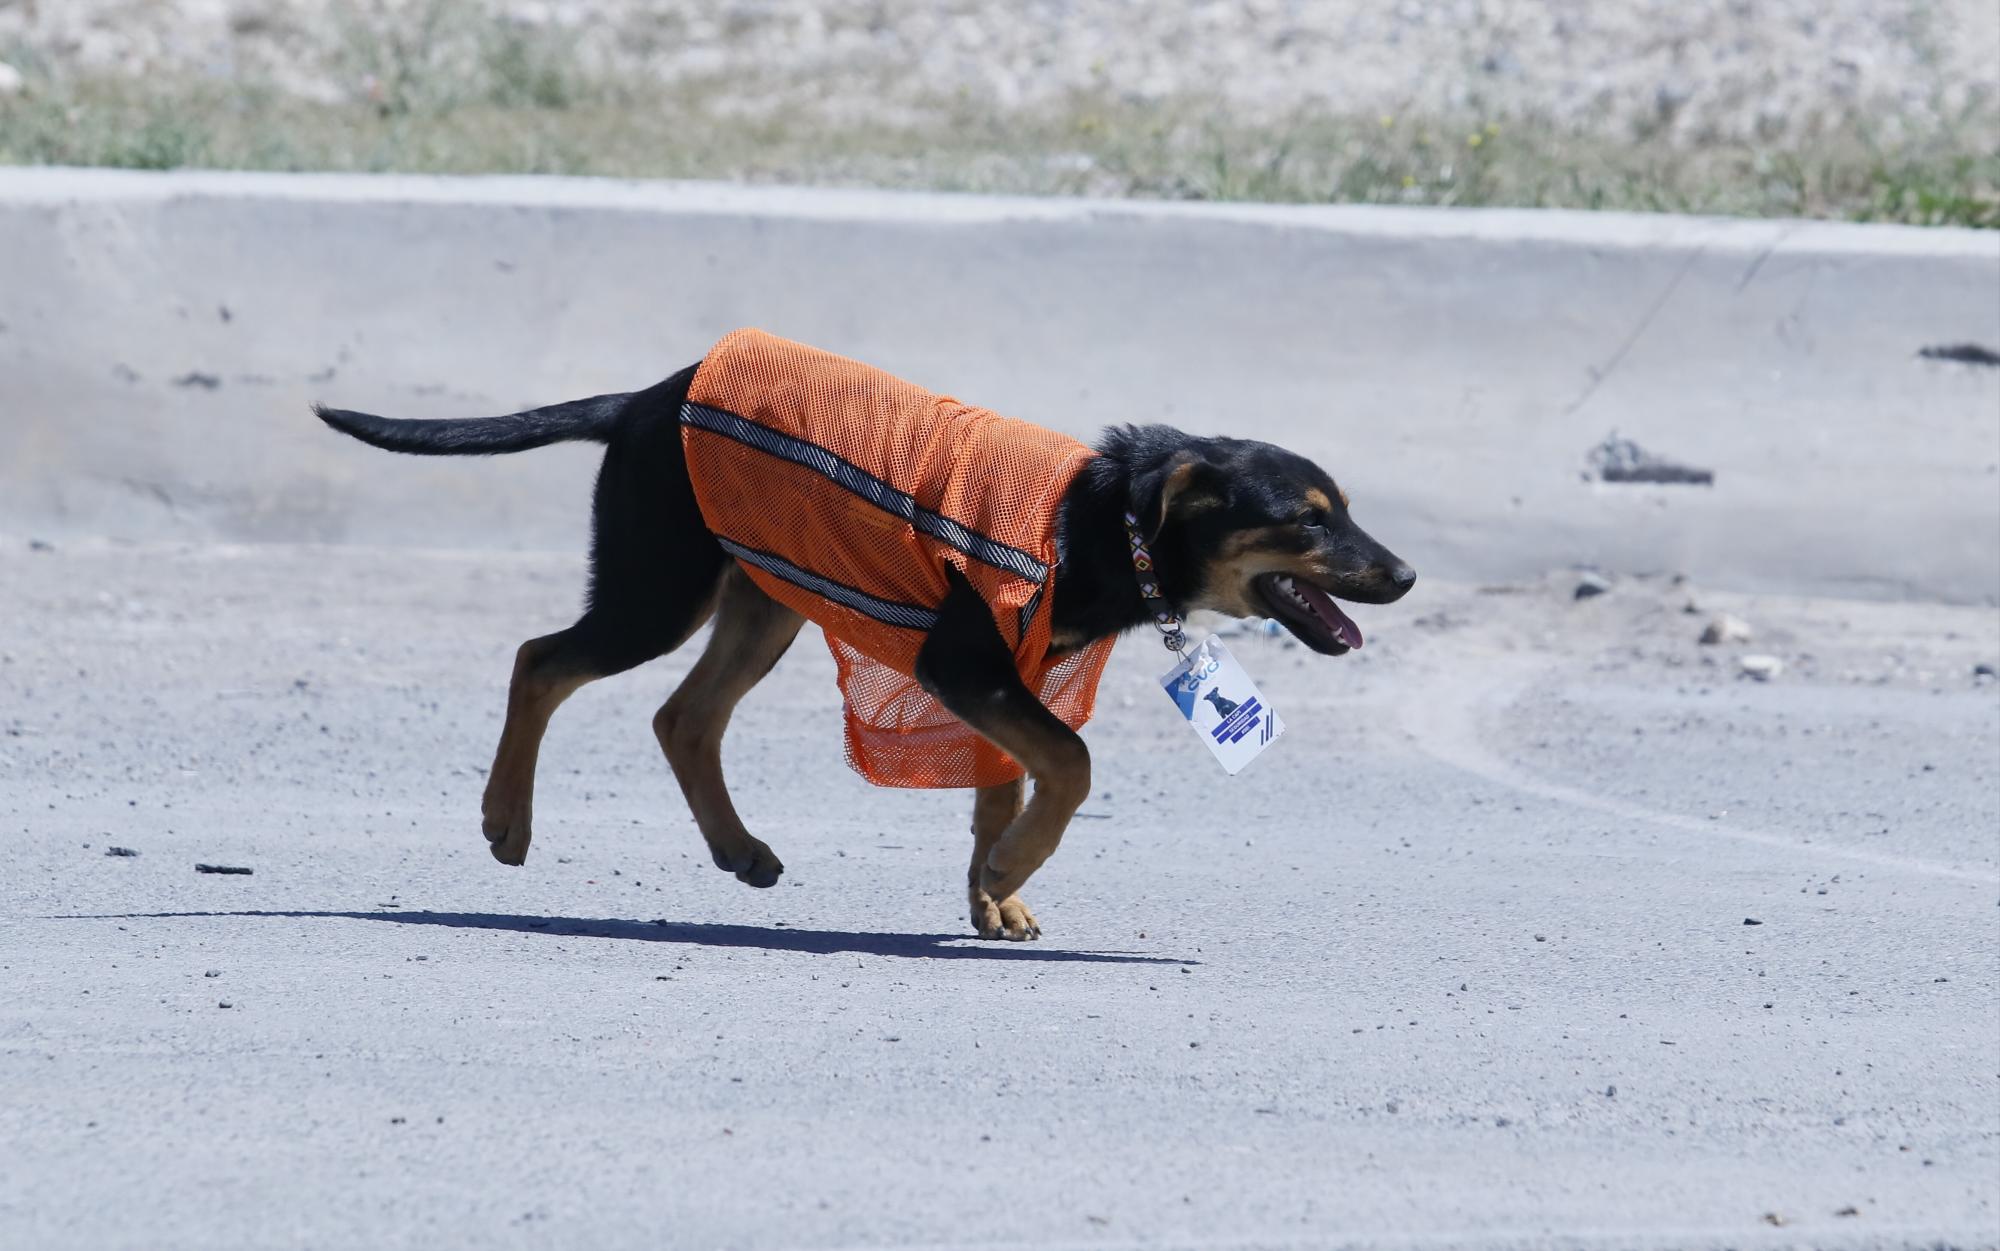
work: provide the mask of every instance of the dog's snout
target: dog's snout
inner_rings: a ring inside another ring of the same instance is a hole
[[[1413,586],[1416,580],[1416,572],[1408,563],[1398,562],[1390,570],[1388,575],[1391,582],[1400,594],[1405,593]]]

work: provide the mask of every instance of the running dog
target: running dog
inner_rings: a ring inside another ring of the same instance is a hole
[[[497,860],[520,866],[529,851],[536,754],[553,712],[578,687],[673,651],[713,617],[705,651],[653,720],[655,734],[718,867],[755,887],[774,885],[784,866],[742,823],[725,788],[719,747],[734,707],[785,652],[806,619],[820,625],[841,669],[849,763],[877,784],[975,788],[968,893],[971,923],[982,938],[1035,939],[1042,931],[1018,892],[1053,852],[1091,785],[1090,755],[1078,734],[1113,639],[1142,625],[1173,631],[1189,610],[1275,618],[1311,650],[1336,656],[1363,645],[1361,630],[1334,601],[1389,604],[1412,588],[1415,572],[1353,522],[1347,495],[1312,461],[1262,441],[1194,436],[1161,424],[1111,427],[1092,445],[957,402],[846,359],[748,329],[726,337],[698,362],[650,388],[488,418],[417,422],[319,406],[327,425],[379,448],[421,455],[488,455],[583,439],[606,445],[595,489],[587,608],[572,627],[522,643],[515,658],[505,723],[483,798],[484,833]]]

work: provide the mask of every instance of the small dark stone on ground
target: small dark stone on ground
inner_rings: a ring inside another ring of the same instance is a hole
[[[1984,346],[1967,342],[1958,344],[1925,346],[1917,352],[1921,358],[1984,366],[2000,366],[2000,353]]]
[[[248,867],[205,864],[197,863],[195,867],[197,872],[205,874],[248,875],[253,873],[253,869]]]
[[[1609,579],[1595,572],[1585,571],[1579,575],[1579,579],[1573,593],[1573,598],[1579,600],[1594,597],[1608,592],[1612,585]]]
[[[1685,465],[1649,452],[1632,440],[1621,437],[1614,431],[1588,453],[1587,464],[1601,482],[1613,483],[1712,485],[1715,477],[1713,470]]]
[[[223,383],[219,375],[196,370],[190,372],[172,380],[174,385],[181,387],[197,387],[209,390],[217,390]]]
[[[1661,463],[1626,469],[1607,469],[1600,474],[1602,481],[1617,483],[1713,485],[1714,471],[1671,463]]]
[[[1743,925],[1748,926],[1759,926],[1763,924],[1760,920],[1746,917],[1743,921]]]
[[[140,854],[137,850],[120,846],[110,846],[104,852],[105,856],[123,858],[136,857]]]

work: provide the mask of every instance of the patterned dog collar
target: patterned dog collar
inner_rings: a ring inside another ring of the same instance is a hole
[[[1138,517],[1128,511],[1124,516],[1133,564],[1139,588],[1153,612],[1154,623],[1161,633],[1167,650],[1183,655],[1188,642],[1182,622],[1162,593],[1153,558],[1138,529]]]

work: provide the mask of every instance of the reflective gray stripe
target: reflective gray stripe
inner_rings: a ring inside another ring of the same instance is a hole
[[[1018,615],[1017,638],[1023,640],[1029,636],[1031,624],[1039,607],[1043,593],[1047,588],[1047,583],[1038,587],[1022,607]]]
[[[889,513],[910,523],[915,530],[930,536],[975,559],[1038,584],[1047,579],[1048,567],[1030,554],[980,534],[951,519],[917,505],[912,497],[816,444],[771,429],[737,415],[687,401],[681,411],[681,422],[722,436],[808,468]]]
[[[893,626],[927,631],[937,625],[938,613],[919,606],[884,600],[803,569],[775,555],[716,536],[722,547],[737,559],[833,602]]]

